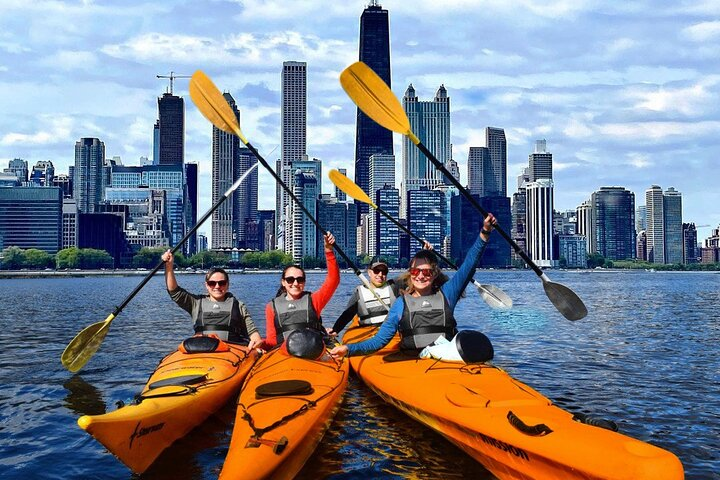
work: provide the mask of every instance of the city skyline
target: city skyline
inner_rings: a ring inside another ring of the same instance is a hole
[[[683,220],[711,226],[698,228],[698,239],[704,239],[720,222],[712,174],[720,122],[712,101],[720,89],[720,78],[710,71],[720,33],[720,22],[711,20],[720,10],[712,3],[667,7],[660,3],[607,5],[600,11],[584,3],[544,5],[527,0],[521,22],[511,6],[462,2],[449,6],[425,2],[409,5],[394,1],[379,2],[390,14],[392,81],[398,98],[410,82],[425,96],[443,83],[453,100],[452,127],[453,158],[459,163],[462,184],[466,184],[468,147],[484,146],[484,127],[504,128],[507,138],[507,183],[513,186],[537,140],[546,139],[554,160],[555,208],[559,211],[576,208],[601,186],[623,186],[640,198],[653,183],[683,192]],[[152,157],[152,129],[157,117],[157,99],[169,88],[168,82],[154,75],[187,74],[201,68],[238,101],[244,133],[270,162],[279,157],[280,129],[280,71],[284,61],[308,62],[308,155],[323,160],[325,170],[341,167],[353,172],[356,109],[338,85],[339,71],[357,59],[359,18],[367,2],[343,6],[320,2],[299,2],[285,6],[270,1],[246,6],[236,3],[213,4],[213,10],[194,4],[151,5],[137,2],[98,5],[39,2],[32,5],[1,6],[6,30],[0,40],[0,106],[6,114],[0,120],[0,165],[18,156],[32,165],[45,159],[54,162],[56,173],[65,173],[74,162],[73,145],[81,137],[97,137],[106,144],[106,157],[121,156],[125,165],[136,165],[140,156]],[[185,162],[199,162],[199,212],[210,208],[211,126],[187,100]],[[271,209],[276,185],[266,172],[260,172],[260,208]],[[175,79],[174,93],[188,99],[186,79]],[[471,28],[479,23],[488,25],[480,38]],[[112,32],[102,26],[103,18],[114,19]],[[396,153],[401,151],[401,137],[393,138]],[[322,179],[324,191],[333,191],[326,178]]]

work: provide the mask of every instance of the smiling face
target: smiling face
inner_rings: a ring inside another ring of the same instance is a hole
[[[229,280],[227,276],[221,272],[214,272],[206,281],[205,286],[211,298],[216,301],[224,301],[229,287]]]
[[[281,280],[281,283],[287,293],[291,298],[296,300],[300,298],[304,290],[305,284],[305,274],[301,269],[294,267],[290,267],[285,271]]]
[[[382,287],[386,283],[388,270],[387,266],[383,264],[380,264],[368,269],[368,275],[371,282],[375,287]]]
[[[421,295],[427,295],[432,293],[432,286],[434,281],[438,274],[437,269],[425,259],[419,258],[413,259],[413,261],[409,269],[411,282],[415,291]]]

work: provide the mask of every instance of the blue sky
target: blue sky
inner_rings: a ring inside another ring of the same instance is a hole
[[[720,204],[716,196],[720,146],[720,73],[716,69],[720,51],[720,3],[715,0],[618,2],[579,0],[398,1],[380,2],[390,12],[392,85],[399,98],[411,82],[421,100],[430,100],[441,83],[446,86],[451,103],[453,153],[466,183],[468,147],[483,146],[485,126],[504,127],[508,140],[508,192],[516,191],[516,179],[538,139],[545,139],[554,157],[555,201],[557,210],[573,209],[602,186],[623,186],[635,192],[637,205],[644,204],[644,192],[650,185],[673,186],[683,194],[683,220],[711,226],[698,229],[700,241],[720,224]],[[0,12],[0,168],[18,156],[31,164],[51,159],[60,173],[74,162],[74,144],[80,137],[98,137],[105,142],[107,157],[120,156],[125,164],[138,164],[140,156],[152,157],[152,127],[157,117],[157,97],[167,89],[167,80],[157,79],[156,74],[206,72],[221,89],[230,91],[239,103],[243,132],[272,165],[279,154],[280,118],[280,73],[283,60],[305,61],[308,65],[308,154],[323,160],[325,170],[345,167],[352,176],[355,134],[355,108],[338,83],[339,72],[358,58],[359,19],[366,2],[286,1],[34,1],[2,0]],[[175,81],[175,93],[186,97],[186,160],[200,163],[200,214],[210,207],[211,127],[189,100],[187,78]],[[274,184],[269,174],[261,173],[260,208],[274,208]],[[400,169],[400,136],[395,136],[398,173]],[[324,191],[329,192],[332,185],[324,178]]]

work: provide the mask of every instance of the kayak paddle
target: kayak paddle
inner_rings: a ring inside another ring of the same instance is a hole
[[[406,135],[434,165],[465,197],[484,217],[488,213],[482,207],[460,183],[428,149],[412,131],[409,120],[401,104],[388,86],[372,69],[362,62],[356,62],[345,69],[340,76],[340,81],[343,88],[356,105],[367,115],[377,123],[392,131]],[[587,316],[587,308],[577,294],[564,285],[551,281],[548,277],[504,230],[500,226],[496,226],[496,230],[511,246],[514,250],[541,279],[547,296],[560,313],[569,320],[578,320]]]

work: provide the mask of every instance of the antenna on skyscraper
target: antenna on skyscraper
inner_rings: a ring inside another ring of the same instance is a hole
[[[174,80],[176,78],[190,78],[190,76],[188,75],[178,75],[171,71],[169,75],[156,75],[157,78],[168,78],[169,80],[169,92],[172,96],[173,92]]]

